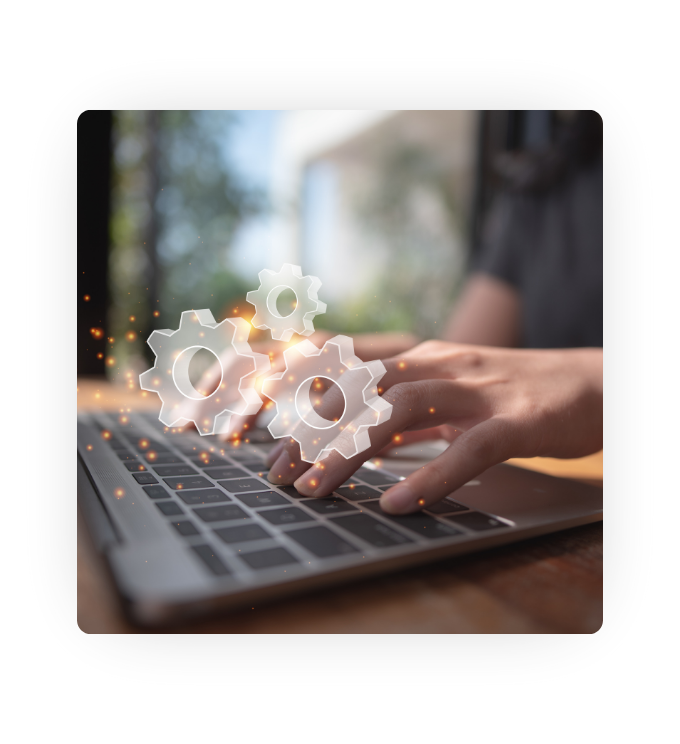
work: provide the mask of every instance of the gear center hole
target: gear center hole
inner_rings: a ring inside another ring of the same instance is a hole
[[[296,407],[299,415],[305,422],[314,428],[321,429],[327,429],[333,427],[344,415],[346,408],[346,400],[343,390],[330,378],[320,376],[306,379],[298,389],[296,397]]]
[[[267,299],[268,310],[276,317],[282,318],[286,318],[293,314],[298,304],[298,297],[292,288],[284,285],[281,285],[271,290]]]
[[[204,397],[208,397],[216,391],[221,381],[221,376],[219,373],[219,365],[211,371],[209,375],[206,373],[218,363],[217,356],[211,351],[201,346],[193,355],[188,367],[189,380],[194,389]]]
[[[201,400],[212,396],[221,384],[223,375],[223,369],[217,356],[210,350],[204,347],[194,346],[186,349],[177,357],[172,370],[175,384],[179,391],[186,397],[196,400]]]

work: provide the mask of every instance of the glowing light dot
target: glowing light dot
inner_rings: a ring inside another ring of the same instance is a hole
[[[83,298],[85,302],[90,301],[91,298],[90,295],[86,294]]]
[[[86,447],[87,450],[90,451],[93,449],[93,445],[89,444]]]
[[[114,490],[114,493],[115,497],[119,499],[124,497],[126,491],[122,488],[118,488]]]
[[[129,316],[129,318],[130,322],[134,322],[135,321],[135,317],[136,316],[133,315]]]
[[[130,331],[126,333],[126,339],[130,342],[135,340],[136,338],[136,334],[134,331]]]
[[[406,367],[406,363],[404,362],[399,362],[398,364],[398,368],[401,369],[405,369]]]
[[[432,406],[429,410],[429,411],[431,414],[435,413],[435,408],[433,407]]]
[[[153,312],[153,316],[155,317],[159,317],[160,313],[160,312],[156,310],[156,311]]]
[[[425,501],[423,498],[419,498],[417,504],[422,507],[423,506],[425,505]]]

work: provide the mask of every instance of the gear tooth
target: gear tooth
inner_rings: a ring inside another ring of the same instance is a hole
[[[272,338],[275,340],[280,340],[286,342],[290,341],[292,337],[293,333],[293,329],[276,329],[272,328],[271,331]],[[266,325],[262,327],[269,328]]]
[[[212,313],[209,309],[202,309],[194,311],[201,325],[215,328],[218,325]]]
[[[189,311],[184,311],[181,313],[179,326],[178,330],[183,330],[188,326],[190,327],[193,322],[198,322],[198,318],[193,310]]]
[[[153,378],[157,371],[155,367],[141,373],[139,377],[140,389],[153,392],[159,392],[153,385]]]
[[[162,330],[154,330],[147,340],[147,342],[151,349],[158,355],[160,349],[162,348],[163,344],[168,342],[173,333],[173,331],[169,329],[164,329]]]

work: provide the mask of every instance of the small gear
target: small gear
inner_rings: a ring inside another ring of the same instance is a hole
[[[259,273],[260,287],[256,290],[247,293],[247,301],[255,306],[256,313],[251,322],[254,327],[260,329],[271,329],[272,339],[289,341],[294,333],[304,336],[311,335],[314,331],[313,319],[317,315],[326,312],[326,304],[318,300],[317,293],[322,283],[316,276],[302,276],[301,267],[285,263],[278,273],[265,269]],[[281,316],[277,308],[277,298],[287,288],[295,293],[297,302],[294,310],[288,316]]]
[[[159,420],[167,426],[176,426],[193,421],[201,435],[228,433],[231,415],[250,415],[258,412],[263,402],[254,388],[255,378],[271,369],[268,355],[253,352],[248,343],[250,324],[242,318],[228,318],[217,324],[210,310],[183,311],[178,330],[156,330],[150,336],[147,342],[156,355],[154,367],[140,374],[140,388],[158,394],[162,402]],[[189,365],[194,354],[201,348],[211,351],[218,358],[221,369],[221,379],[216,389],[209,395],[205,395],[194,387],[189,378]],[[183,407],[189,400],[194,401],[192,417],[182,416]]]
[[[347,459],[368,448],[370,444],[368,428],[381,424],[390,418],[393,406],[378,395],[377,384],[387,371],[381,361],[363,362],[355,356],[352,339],[346,336],[336,336],[325,343],[321,350],[307,339],[284,351],[285,370],[263,380],[262,393],[275,402],[277,414],[268,427],[274,439],[289,436],[299,442],[302,460],[316,462],[323,459],[334,449]],[[310,400],[310,391],[317,378],[328,378],[338,386],[344,398],[344,412],[331,422],[318,414]]]

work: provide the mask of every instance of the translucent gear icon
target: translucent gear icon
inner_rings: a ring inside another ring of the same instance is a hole
[[[326,312],[326,304],[318,300],[317,293],[322,283],[316,276],[302,276],[301,267],[285,263],[278,273],[265,269],[259,273],[260,287],[256,290],[247,293],[247,301],[255,306],[256,313],[251,322],[254,327],[260,329],[270,329],[272,338],[276,340],[289,341],[294,333],[304,336],[311,335],[314,331],[313,319],[317,315]],[[296,296],[296,306],[290,314],[282,317],[277,308],[277,298],[286,289],[292,290]]]
[[[289,436],[299,443],[302,459],[312,463],[325,459],[334,449],[347,459],[370,447],[369,428],[387,421],[392,414],[392,405],[378,395],[377,384],[387,371],[381,361],[363,362],[355,356],[352,339],[346,336],[336,336],[325,343],[321,350],[307,339],[284,351],[285,370],[264,380],[261,392],[276,403],[277,413],[268,428],[274,438]],[[320,377],[336,383],[344,399],[344,411],[331,421],[318,415],[310,398],[312,387]]]
[[[232,415],[249,415],[257,413],[263,402],[254,388],[256,378],[271,369],[269,357],[252,351],[248,343],[250,324],[242,318],[228,318],[217,324],[209,309],[182,312],[179,330],[156,330],[150,336],[147,342],[156,355],[155,366],[140,375],[140,385],[143,390],[157,393],[163,403],[158,419],[168,427],[183,425],[192,420],[201,436],[228,433]],[[207,349],[217,357],[221,372],[219,383],[212,393],[198,390],[190,381],[189,366],[193,356],[201,349]],[[191,400],[192,416],[185,415],[186,405]]]

